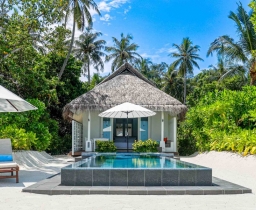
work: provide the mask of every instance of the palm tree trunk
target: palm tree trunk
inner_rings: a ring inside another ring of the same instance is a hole
[[[185,106],[186,104],[186,71],[185,69],[184,76],[184,102],[183,102]]]
[[[72,50],[74,41],[75,29],[75,15],[74,13],[73,21],[73,25],[72,36],[70,45],[68,53],[66,58],[65,59],[61,69],[58,76],[59,80],[60,80],[63,74],[69,58]]]
[[[87,62],[88,68],[88,82],[90,85],[90,63],[89,54],[88,56],[87,60],[88,58],[88,64]]]

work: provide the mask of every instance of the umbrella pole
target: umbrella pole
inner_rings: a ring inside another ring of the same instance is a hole
[[[128,112],[126,113],[127,115],[127,130],[126,134],[127,138],[127,153],[128,151],[128,137],[129,139],[128,132]]]

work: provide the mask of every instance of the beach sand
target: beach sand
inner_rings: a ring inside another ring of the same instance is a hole
[[[182,157],[181,160],[213,168],[213,176],[253,189],[253,194],[223,195],[184,195],[180,196],[166,195],[157,196],[151,195],[147,196],[127,195],[56,195],[52,196],[20,192],[23,188],[28,186],[59,172],[61,167],[71,163],[74,159],[66,156],[60,156],[57,158],[53,158],[45,153],[31,152],[17,152],[15,155],[16,162],[21,165],[20,178],[20,183],[16,184],[14,179],[0,179],[0,209],[27,209],[37,209],[35,210],[48,209],[55,210],[62,209],[75,210],[82,209],[105,210],[138,210],[136,209],[155,210],[169,209],[182,210],[189,209],[194,210],[203,209],[210,210],[214,209],[251,210],[256,210],[256,156],[249,156],[245,157],[229,152],[212,152],[199,154],[189,157]]]

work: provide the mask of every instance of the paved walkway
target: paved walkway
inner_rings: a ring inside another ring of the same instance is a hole
[[[57,175],[46,179],[41,181],[22,190],[24,192],[41,194],[54,195],[80,195],[99,194],[103,194],[107,195],[111,194],[120,195],[207,195],[230,194],[239,194],[252,193],[251,189],[247,188],[213,177],[213,186],[168,186],[160,187],[162,186],[146,187],[130,187],[106,186],[61,186],[60,182],[61,178],[59,173]]]

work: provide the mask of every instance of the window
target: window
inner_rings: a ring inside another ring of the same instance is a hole
[[[125,137],[123,136],[126,136],[127,130],[127,120],[125,119],[116,119],[116,130],[115,135],[119,137],[121,136]],[[133,129],[132,119],[129,119],[128,122],[128,135],[131,136],[132,136],[132,127]]]

